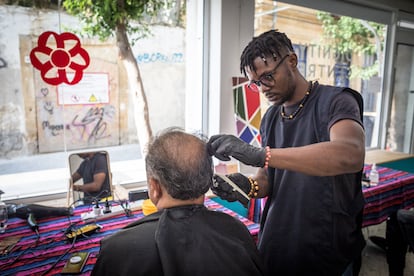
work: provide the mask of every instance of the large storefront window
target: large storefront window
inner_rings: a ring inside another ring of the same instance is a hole
[[[107,151],[111,165],[112,183],[128,186],[146,185],[146,178],[139,135],[145,131],[136,124],[142,113],[136,106],[133,89],[129,87],[127,70],[119,58],[119,49],[114,36],[102,41],[96,37],[88,37],[78,32],[82,22],[78,18],[58,9],[53,5],[48,9],[0,4],[0,40],[4,42],[0,48],[0,79],[2,83],[0,102],[0,188],[3,200],[23,200],[38,196],[63,194],[67,193],[70,175],[69,156],[76,152]],[[138,63],[144,92],[147,98],[149,118],[154,134],[169,126],[184,127],[185,72],[184,59],[184,29],[178,25],[172,24],[168,26],[161,24],[150,26],[151,33],[148,37],[138,39],[132,35],[135,43],[131,45],[133,56]],[[160,20],[174,19],[164,12]]]
[[[277,1],[265,1],[256,1],[255,28],[255,36],[269,29],[277,29],[287,34],[291,39],[299,60],[299,67],[303,75],[310,80],[318,80],[320,83],[339,86],[348,86],[360,92],[364,99],[364,122],[366,133],[366,148],[379,148],[379,131],[382,85],[384,45],[386,30],[386,25],[361,19],[342,16],[338,14],[332,14],[322,11],[289,4]]]

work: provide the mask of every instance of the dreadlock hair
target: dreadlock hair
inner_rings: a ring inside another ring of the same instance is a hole
[[[274,62],[278,58],[282,57],[285,53],[294,52],[293,47],[290,39],[285,34],[280,32],[276,29],[265,32],[258,36],[253,38],[245,48],[242,53],[240,60],[240,69],[241,73],[247,76],[246,71],[246,67],[255,72],[257,68],[256,67],[253,62],[257,57],[261,57],[267,66],[267,58],[273,58]]]

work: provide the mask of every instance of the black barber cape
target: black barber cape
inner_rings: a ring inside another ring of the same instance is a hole
[[[255,244],[247,228],[238,220],[224,213],[208,210],[204,205],[189,205],[165,209],[150,215],[127,226],[122,230],[111,236],[102,240],[98,259],[91,275],[148,275],[155,276],[159,275],[178,276],[212,275],[216,276],[223,275],[263,275],[263,267]]]

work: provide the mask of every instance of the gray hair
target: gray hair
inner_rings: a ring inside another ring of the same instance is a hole
[[[212,184],[213,170],[213,161],[207,150],[206,139],[199,134],[191,134],[185,133],[181,128],[168,128],[152,139],[147,145],[146,166],[147,177],[152,177],[165,187],[169,195],[176,199],[184,200],[197,198],[206,193]]]

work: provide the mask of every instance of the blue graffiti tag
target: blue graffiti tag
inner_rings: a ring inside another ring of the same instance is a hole
[[[166,55],[158,52],[156,53],[147,53],[139,54],[136,58],[138,63],[153,63],[157,62],[164,63],[183,63],[184,61],[184,55],[181,53],[174,53],[170,55]]]

